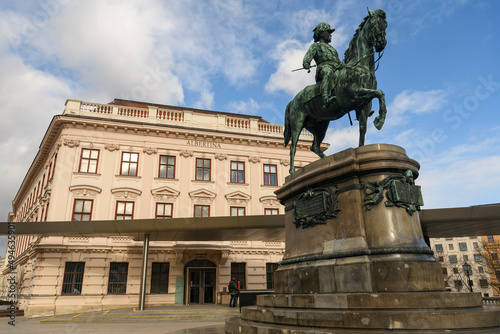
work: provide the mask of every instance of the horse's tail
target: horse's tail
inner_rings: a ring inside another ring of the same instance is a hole
[[[285,112],[285,119],[284,138],[284,146],[286,147],[288,144],[291,138],[291,134],[290,117],[290,109],[292,102],[290,102],[287,106]]]

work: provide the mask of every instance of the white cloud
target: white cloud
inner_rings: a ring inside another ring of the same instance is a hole
[[[327,134],[324,141],[325,142],[331,144],[325,154],[330,155],[351,147],[358,147],[359,141],[359,127],[355,126],[336,129],[331,127],[327,130]]]
[[[420,91],[408,90],[404,90],[396,96],[389,106],[388,108],[393,115],[407,113],[414,113],[419,114],[432,112],[441,109],[447,102],[447,93],[442,90]]]
[[[266,90],[271,93],[281,91],[289,94],[294,95],[306,86],[315,83],[314,74],[314,69],[309,73],[305,70],[301,70],[292,72],[292,70],[302,68],[302,60],[308,48],[308,44],[305,45],[295,40],[287,40],[277,45],[275,56],[279,61],[277,71],[271,75],[266,85]]]
[[[231,102],[228,107],[228,111],[234,113],[246,114],[250,115],[254,115],[259,111],[260,107],[259,104],[253,99],[251,98],[247,101],[241,101]]]

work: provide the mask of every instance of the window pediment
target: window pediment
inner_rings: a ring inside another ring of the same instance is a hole
[[[76,196],[86,196],[93,197],[97,195],[99,193],[101,193],[102,189],[94,186],[86,185],[76,185],[74,186],[70,186],[69,189],[71,193]]]
[[[264,196],[259,198],[259,201],[265,205],[274,206],[279,206],[281,205],[278,199],[274,196]]]
[[[236,205],[246,204],[250,201],[251,197],[251,196],[241,191],[237,191],[229,194],[226,194],[225,197],[229,204],[238,204]]]
[[[115,195],[116,198],[136,198],[142,194],[142,191],[132,188],[123,187],[121,188],[117,188],[111,189],[111,193]]]
[[[200,203],[211,203],[216,196],[216,194],[206,189],[201,189],[190,192],[189,195],[193,201],[193,202]]]
[[[167,186],[164,186],[159,188],[153,189],[151,191],[153,198],[157,199],[158,200],[174,200],[179,196],[180,192]]]

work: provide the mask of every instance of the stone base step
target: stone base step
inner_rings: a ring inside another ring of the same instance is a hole
[[[404,329],[408,330],[425,329],[458,329],[473,328],[496,327],[500,326],[500,308],[485,308],[481,307],[471,308],[457,308],[426,310],[408,309],[353,310],[337,309],[304,309],[274,308],[255,306],[250,306],[242,309],[241,319],[249,321],[281,325],[310,327],[356,329],[386,329],[397,330]]]

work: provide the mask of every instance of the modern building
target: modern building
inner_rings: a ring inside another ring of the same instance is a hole
[[[289,173],[289,150],[283,145],[283,126],[271,124],[260,117],[122,100],[104,104],[67,100],[64,112],[52,119],[38,151],[13,201],[13,210],[9,217],[10,222],[78,221],[125,220],[153,218],[259,215],[283,214],[283,209],[274,194]],[[127,237],[51,237],[19,236],[16,241],[15,268],[19,285],[17,293],[20,307],[27,316],[40,316],[134,306],[138,305],[141,266],[142,243]],[[155,241],[150,244],[146,293],[146,305],[184,304],[210,304],[221,302],[223,293],[232,276],[237,278],[245,289],[272,289],[273,273],[284,252],[283,241],[257,241],[193,242]],[[318,159],[309,149],[313,137],[304,131],[300,138],[295,159],[297,168]],[[5,278],[12,270],[4,265],[2,272]],[[329,146],[322,144],[323,151]]]
[[[483,244],[480,237],[457,237],[453,238],[431,238],[430,241],[432,250],[437,261],[441,262],[443,273],[446,288],[451,291],[462,292],[472,291],[481,293],[483,297],[493,297],[493,291],[490,276],[488,273],[488,264],[483,255]]]

